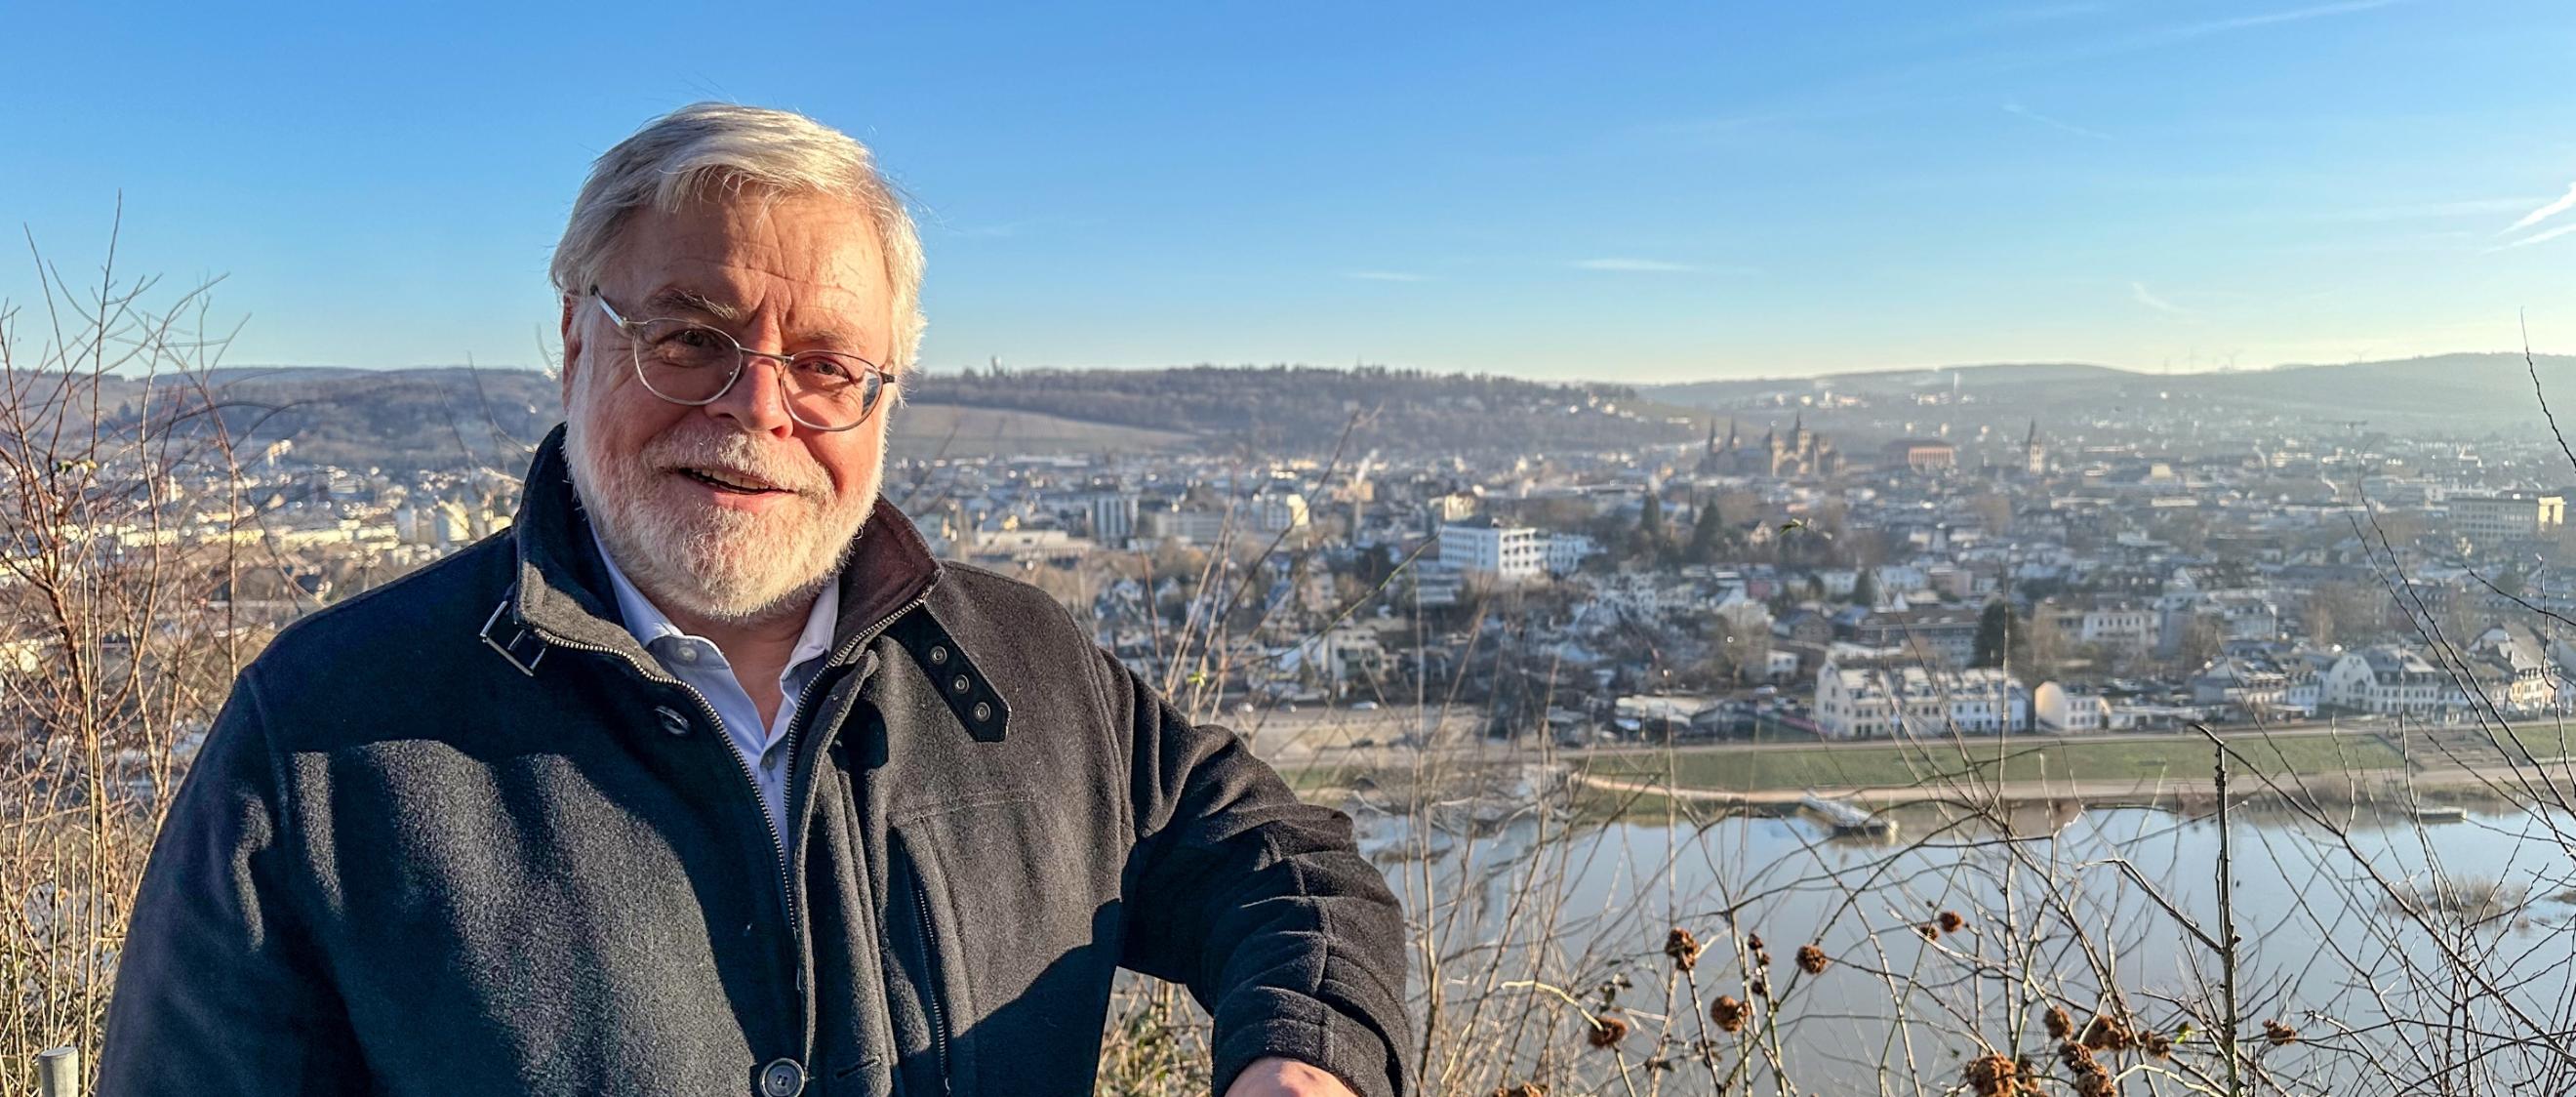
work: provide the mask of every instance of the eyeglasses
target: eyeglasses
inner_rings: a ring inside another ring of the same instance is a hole
[[[893,379],[887,370],[856,355],[827,349],[780,354],[750,350],[722,329],[677,319],[626,320],[593,285],[588,292],[605,316],[628,338],[638,378],[649,392],[666,401],[687,406],[706,406],[721,398],[739,378],[749,357],[767,358],[781,363],[786,409],[795,421],[814,430],[836,432],[859,427],[881,402]]]

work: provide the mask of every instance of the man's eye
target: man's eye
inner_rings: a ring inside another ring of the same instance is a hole
[[[694,351],[709,351],[720,349],[724,344],[723,337],[710,329],[694,327],[680,329],[662,340],[667,346]]]
[[[803,370],[821,379],[836,381],[844,381],[854,377],[860,368],[854,361],[837,355],[819,354],[801,357],[797,360]]]

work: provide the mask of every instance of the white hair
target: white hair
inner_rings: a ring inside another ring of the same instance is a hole
[[[814,194],[852,199],[871,214],[894,293],[894,349],[888,368],[905,371],[915,363],[925,322],[918,303],[924,261],[915,226],[899,197],[879,173],[870,150],[848,135],[795,112],[703,101],[658,117],[598,157],[577,198],[551,264],[552,283],[568,298],[586,294],[630,213],[648,206],[670,213],[714,190],[757,190],[773,197]]]

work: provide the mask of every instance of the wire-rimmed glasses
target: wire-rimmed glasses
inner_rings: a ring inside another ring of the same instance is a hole
[[[705,406],[721,398],[739,378],[749,357],[767,358],[781,363],[786,407],[792,419],[811,429],[833,433],[860,426],[881,402],[893,379],[887,370],[855,354],[831,350],[806,350],[787,355],[751,350],[720,328],[685,320],[665,318],[629,321],[608,303],[595,285],[589,295],[630,344],[638,379],[653,394],[666,401],[687,406]]]

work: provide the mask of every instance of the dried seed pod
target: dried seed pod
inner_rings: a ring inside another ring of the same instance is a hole
[[[1829,958],[1817,944],[1808,944],[1800,947],[1796,954],[1797,966],[1808,975],[1818,975],[1828,966]]]
[[[2021,1088],[2019,1067],[2015,1061],[2000,1054],[1990,1053],[1970,1061],[1963,1073],[1964,1080],[1972,1093],[1979,1097],[2014,1097]]]
[[[1754,956],[1755,966],[1762,969],[1767,969],[1771,964],[1771,959],[1767,951],[1757,951]]]
[[[2087,1024],[2081,1040],[2088,1049],[2095,1051],[2123,1051],[2135,1046],[2135,1036],[2126,1023],[2108,1014],[2098,1014]]]
[[[1628,1024],[1616,1016],[1602,1016],[1592,1022],[1588,1036],[1590,1046],[1597,1049],[1608,1049],[1618,1044],[1628,1033]]]
[[[2147,1054],[2155,1058],[2161,1059],[2170,1058],[2174,1041],[2159,1033],[2149,1032],[2141,1038],[2140,1045]]]
[[[1677,969],[1687,972],[1693,969],[1702,951],[1702,946],[1691,932],[1684,928],[1676,927],[1671,930],[1664,946],[1664,953],[1672,959]]]
[[[1951,934],[1958,933],[1964,925],[1964,918],[1954,910],[1945,910],[1939,914],[1937,921],[1943,932]]]
[[[2091,1051],[2078,1042],[2069,1041],[2059,1044],[2059,1059],[2067,1067],[2079,1076],[2091,1073],[2100,1073],[2103,1069]]]
[[[1934,922],[1924,922],[1915,927],[1918,933],[1927,941],[1938,941],[1940,937],[1940,927]]]
[[[1720,995],[1711,1006],[1711,1020],[1721,1031],[1732,1034],[1742,1030],[1750,1012],[1748,1004],[1726,995]]]
[[[1747,948],[1757,952],[1765,948],[1763,938],[1757,933],[1748,935],[1745,942]]]
[[[2265,1038],[2273,1046],[2282,1046],[2297,1041],[2298,1035],[2295,1030],[2272,1019],[2266,1019],[2263,1024]]]
[[[2072,1033],[2072,1023],[2070,1015],[2062,1007],[2050,1006],[2043,1018],[2046,1031],[2051,1040],[2066,1041]]]

